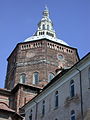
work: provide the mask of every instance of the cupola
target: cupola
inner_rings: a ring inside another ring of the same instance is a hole
[[[46,39],[59,43],[64,45],[69,46],[67,43],[62,40],[57,38],[56,35],[53,25],[53,23],[49,16],[49,11],[47,7],[47,5],[42,13],[42,17],[38,24],[38,27],[35,33],[36,34],[32,34],[34,35],[30,37],[26,39],[25,38],[25,42],[32,41],[34,41],[42,39]]]
[[[46,35],[52,37],[56,37],[55,30],[53,28],[53,24],[50,18],[49,17],[49,11],[46,5],[44,12],[43,10],[43,16],[39,23],[38,24],[38,29],[35,34],[37,36]]]

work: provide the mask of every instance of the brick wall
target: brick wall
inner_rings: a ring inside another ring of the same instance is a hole
[[[62,67],[63,68],[71,67],[74,64],[78,61],[78,57],[76,49],[66,46],[56,43],[52,42],[48,40],[38,40],[40,41],[35,41],[31,42],[18,44],[18,45],[12,53],[10,57],[8,59],[8,70],[6,80],[6,88],[11,89],[19,82],[20,76],[23,73],[27,74],[26,75],[26,84],[30,85],[31,83],[32,85],[33,77],[33,73],[35,72],[39,72],[39,81],[48,81],[48,76],[50,72],[54,74],[55,76],[55,70]]]

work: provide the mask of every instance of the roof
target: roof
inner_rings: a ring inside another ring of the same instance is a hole
[[[62,40],[56,38],[46,35],[42,35],[40,36],[32,36],[24,40],[26,41],[23,42],[33,41],[42,39],[46,39],[59,43],[64,45],[69,46],[67,43]]]
[[[38,92],[43,89],[42,88],[42,87],[35,86],[33,85],[28,85],[19,83],[12,89],[11,93],[12,93],[18,90],[19,88],[19,86],[21,86],[29,88],[33,90],[37,90]]]
[[[32,41],[46,38],[47,39],[60,43],[65,45],[69,46],[67,43],[62,40],[58,39],[56,36],[56,35],[55,31],[53,27],[53,23],[51,19],[49,17],[49,11],[47,7],[46,6],[44,12],[43,10],[43,15],[41,20],[40,21],[38,25],[38,28],[35,34],[32,36],[26,39],[25,38],[25,42],[30,41]]]
[[[12,113],[15,115],[16,115],[21,118],[22,118],[20,115],[13,110],[9,108],[9,107],[6,103],[2,102],[0,102],[0,110]]]
[[[8,105],[6,103],[2,102],[0,102],[0,110],[3,110],[11,112],[16,112],[14,110],[10,109]]]
[[[8,61],[9,59],[13,54],[15,51],[16,50],[20,47],[18,46],[24,44],[22,45],[27,44],[38,41],[36,40],[37,39],[29,41],[27,40],[28,41],[18,43],[16,46],[7,59]],[[70,49],[75,49],[77,53],[78,57],[79,58],[78,52],[77,52],[77,48],[72,47],[64,44],[62,44],[59,42],[52,40],[51,40],[47,38],[43,38],[37,40],[39,41],[45,40],[48,41],[55,43],[56,43],[65,47],[72,48]]]
[[[11,91],[4,88],[0,88],[0,94],[9,95],[11,94]]]

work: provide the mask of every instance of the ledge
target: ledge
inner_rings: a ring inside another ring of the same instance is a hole
[[[57,110],[59,106],[58,106],[53,109],[56,110]]]
[[[69,106],[72,102],[77,103],[80,101],[80,98],[78,94],[76,94],[76,95],[72,97],[68,96],[65,101],[65,106]]]

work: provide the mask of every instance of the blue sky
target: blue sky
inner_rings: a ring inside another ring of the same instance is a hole
[[[69,44],[69,45],[78,49],[79,54],[80,58],[81,58],[90,51],[90,0],[0,0],[0,72],[0,88],[3,88],[4,86],[5,75],[6,75],[7,58],[15,47],[17,43],[22,42],[27,38],[35,33],[36,29],[37,29],[37,25],[42,16],[42,12],[44,9],[45,5],[47,5],[49,9],[50,13],[50,17],[52,20],[54,25],[54,29],[56,30],[57,37],[63,40]]]

